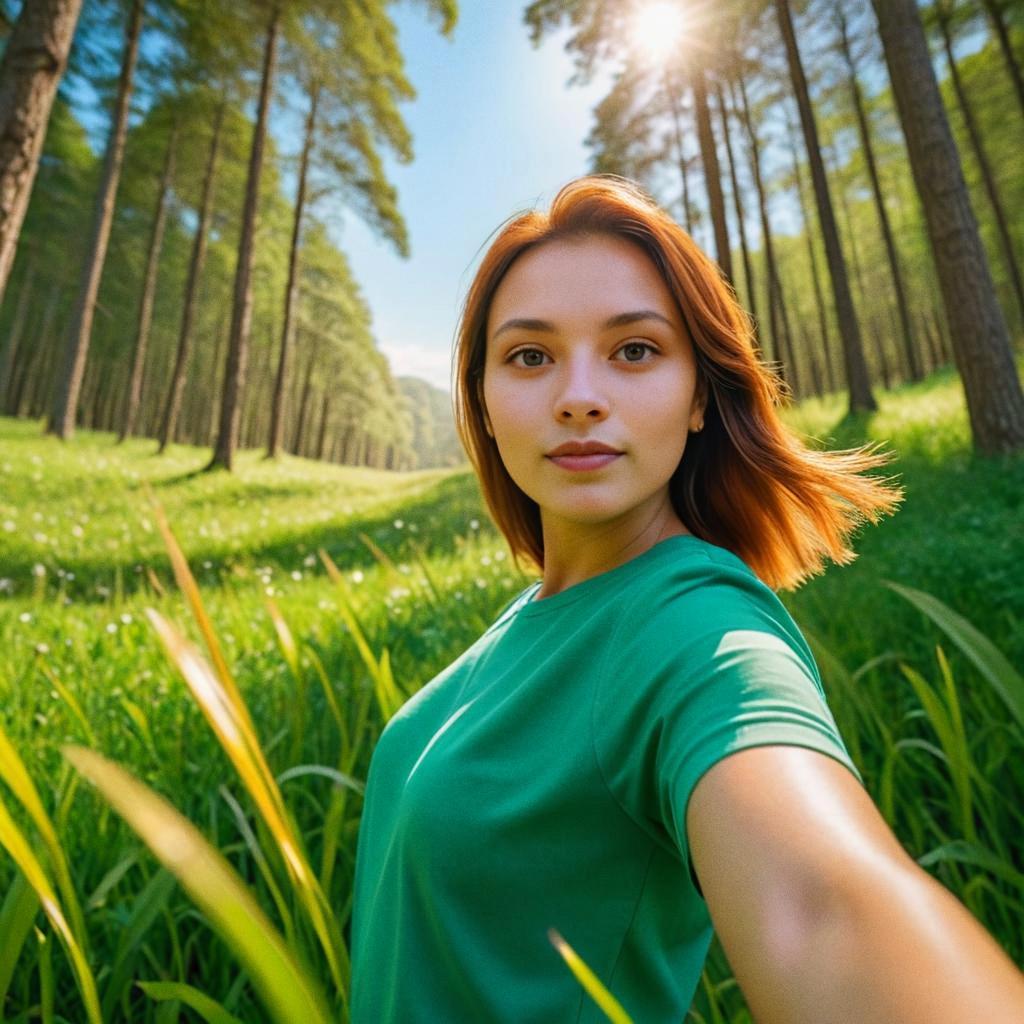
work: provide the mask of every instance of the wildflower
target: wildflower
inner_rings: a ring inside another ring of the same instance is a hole
[[[506,555],[504,551],[498,550],[494,556],[496,561],[501,561],[505,559]]]
[[[480,577],[475,580],[475,585],[480,589],[485,589],[487,585],[486,581]]]
[[[294,569],[291,573],[291,578],[295,581],[300,581],[304,578],[302,572]]]
[[[112,634],[116,633],[118,627],[116,623],[111,622],[107,624],[105,628],[107,633]]]
[[[123,624],[128,625],[134,621],[130,613],[121,613],[120,620]]]
[[[364,575],[362,571],[357,569],[352,574],[352,580],[357,584],[362,582],[364,578]]]
[[[313,567],[316,563],[316,559],[314,555],[311,554],[306,556],[303,560],[303,565],[307,567]]]
[[[40,563],[35,563],[32,570],[34,577],[44,577],[46,574],[46,569],[44,565]]]
[[[208,569],[212,568],[212,562],[209,560],[204,560],[202,564],[204,569]]]
[[[33,541],[38,544],[46,544],[48,541],[47,535],[41,532],[37,532],[33,534]]]
[[[396,519],[393,524],[396,530],[401,530],[404,525],[403,519]]]
[[[11,578],[0,578],[0,593],[13,593],[13,584]]]
[[[475,531],[478,530],[480,525],[478,520],[474,518],[470,520],[469,525],[470,529]]]
[[[5,520],[3,524],[3,529],[7,532],[13,532],[16,528],[16,524],[11,520]]]
[[[485,566],[489,566],[492,560],[490,556],[484,555],[481,559],[481,564]]]
[[[77,524],[72,525],[71,531],[72,535],[77,538],[82,538],[84,535],[84,531],[81,525]]]
[[[32,622],[32,615],[28,612],[22,612],[19,616],[19,622],[26,624]]]
[[[35,645],[35,650],[37,654],[42,655],[48,654],[50,650],[49,646],[45,642],[41,642]]]

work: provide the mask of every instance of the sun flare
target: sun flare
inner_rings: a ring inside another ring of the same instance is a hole
[[[687,18],[682,0],[656,0],[641,7],[632,20],[631,35],[634,47],[648,59],[656,63],[663,63],[682,42],[687,30]]]

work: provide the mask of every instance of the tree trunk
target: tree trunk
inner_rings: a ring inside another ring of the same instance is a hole
[[[324,457],[327,432],[327,428],[330,412],[330,396],[329,392],[325,392],[323,399],[320,423],[315,455],[316,459],[322,461]]]
[[[954,57],[949,21],[949,9],[941,2],[936,5],[937,18],[954,89],[972,147],[980,169],[985,189],[993,210],[1011,284],[1018,304],[1022,325],[1024,325],[1024,284],[1004,208],[990,162],[985,151],[981,135]]]
[[[1016,92],[1022,115],[1024,115],[1024,78],[1012,46],[1001,0],[982,0],[982,4],[987,13],[996,36]]]
[[[918,381],[924,377],[918,365],[911,321],[899,258],[891,228],[878,174],[871,132],[848,36],[846,17],[841,5],[837,5],[836,12],[841,50],[848,72],[848,81],[852,103],[855,112],[862,151],[864,155],[896,297],[907,369],[911,380]]]
[[[317,110],[321,85],[315,80],[310,87],[309,99],[310,104],[306,122],[304,140],[301,155],[290,252],[279,360],[272,401],[271,421],[267,457],[275,458],[279,455],[282,441],[285,410],[284,397],[289,355],[292,342],[295,306],[298,290],[298,266],[303,214],[306,200],[308,164],[315,134]]]
[[[306,366],[299,406],[299,411],[295,434],[293,449],[296,453],[300,452],[304,445],[305,432],[308,420],[308,414],[312,389],[312,377],[319,350],[319,344],[315,342],[312,346]]]
[[[677,87],[667,68],[664,73],[665,88],[669,99],[673,121],[678,166],[680,171],[682,187],[683,214],[687,232],[692,238],[693,228],[690,204],[687,167],[683,144],[683,136],[680,117],[681,91]]]
[[[729,168],[730,178],[738,227],[749,309],[750,314],[756,328],[758,322],[756,296],[756,292],[746,233],[744,208],[739,184],[729,126],[728,113],[721,84],[716,80],[715,85],[718,108]]]
[[[133,361],[129,382],[125,409],[118,438],[119,443],[134,433],[141,399],[143,376],[152,318],[159,262],[165,229],[167,209],[167,197],[174,175],[178,126],[176,121],[170,132],[159,188],[149,246],[142,294],[140,302]]]
[[[1010,452],[1024,447],[1024,397],[1010,347],[1007,326],[998,300],[963,176],[960,161],[943,105],[915,0],[872,0],[880,30],[896,103],[906,140],[912,172],[925,215],[950,332],[953,355],[962,379],[975,447],[983,455]]]
[[[878,409],[872,393],[855,310],[849,288],[845,263],[840,243],[819,144],[817,130],[806,80],[803,70],[787,0],[775,0],[775,7],[786,50],[791,80],[799,110],[808,157],[825,251],[831,279],[837,321],[842,341],[851,412]]]
[[[114,118],[105,156],[102,181],[97,195],[88,255],[83,265],[77,300],[68,329],[64,361],[56,390],[49,431],[66,441],[73,436],[79,395],[89,346],[97,296],[108,244],[125,145],[129,108],[141,29],[144,0],[133,0],[127,25],[125,49],[120,75]]]
[[[742,120],[748,138],[751,168],[757,193],[762,232],[762,243],[764,248],[768,282],[767,293],[769,309],[769,322],[772,341],[772,352],[765,355],[779,361],[779,353],[784,348],[783,331],[780,321],[781,290],[779,286],[779,278],[767,205],[767,199],[761,174],[760,145],[752,122],[743,74],[736,73],[742,102]],[[735,96],[732,105],[736,109]]]
[[[818,329],[821,349],[826,359],[829,380],[834,380],[834,373],[832,368],[826,305],[823,295],[811,221],[808,215],[804,195],[804,183],[800,165],[799,152],[795,136],[795,131],[787,110],[785,114],[787,136],[793,161],[796,190],[808,255],[815,301]]]
[[[235,278],[231,330],[225,369],[219,428],[213,457],[206,468],[222,467],[231,471],[238,442],[241,407],[249,354],[253,296],[251,281],[258,202],[268,117],[275,71],[278,33],[282,9],[275,3],[267,29],[257,118],[251,146],[245,201]]]
[[[221,364],[224,350],[229,342],[230,334],[230,324],[224,312],[217,328],[214,357],[212,367],[210,385],[209,417],[206,427],[205,435],[209,444],[215,443],[215,433],[219,417],[218,398],[223,396],[224,390],[223,381],[217,381],[217,369]]]
[[[730,248],[717,150],[713,132],[707,95],[707,85],[704,67],[699,63],[693,74],[693,88],[698,136],[710,211],[713,226],[718,264],[726,279],[731,283],[733,279]]]
[[[24,356],[18,359],[23,364],[9,399],[8,409],[15,416],[21,415],[23,410],[34,415],[43,410],[46,397],[51,392],[52,362],[60,343],[54,329],[64,283],[62,275],[58,274],[51,285],[35,343]]]
[[[6,408],[8,395],[18,353],[28,317],[29,308],[36,277],[38,254],[37,246],[33,244],[29,252],[17,303],[10,327],[0,349],[0,414]]]
[[[33,0],[22,4],[20,14],[6,43],[0,66],[0,303],[3,297],[33,185],[56,91],[64,72],[82,0]]]
[[[180,410],[191,349],[192,333],[198,299],[199,285],[205,261],[209,225],[213,211],[214,187],[226,102],[223,98],[217,107],[204,179],[199,221],[194,239],[186,284],[177,350],[159,431],[159,453],[163,453],[173,438]]]

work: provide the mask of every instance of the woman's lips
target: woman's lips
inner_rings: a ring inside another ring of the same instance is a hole
[[[595,454],[577,455],[549,456],[550,460],[564,469],[572,471],[583,471],[600,469],[620,457],[621,453],[593,453]]]

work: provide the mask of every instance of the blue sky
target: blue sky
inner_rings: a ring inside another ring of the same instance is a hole
[[[394,8],[408,77],[418,91],[418,99],[401,107],[414,139],[415,160],[409,165],[386,163],[410,233],[411,259],[403,260],[353,216],[346,217],[341,242],[372,311],[374,333],[395,374],[418,376],[448,391],[450,387],[451,348],[459,307],[488,236],[512,213],[550,200],[564,182],[587,171],[588,153],[583,143],[591,124],[591,109],[609,88],[607,75],[596,77],[592,85],[566,87],[574,65],[563,47],[568,32],[551,35],[535,50],[521,17],[525,4],[516,0],[462,0],[458,23],[451,39],[444,39],[417,4],[403,4]]]

